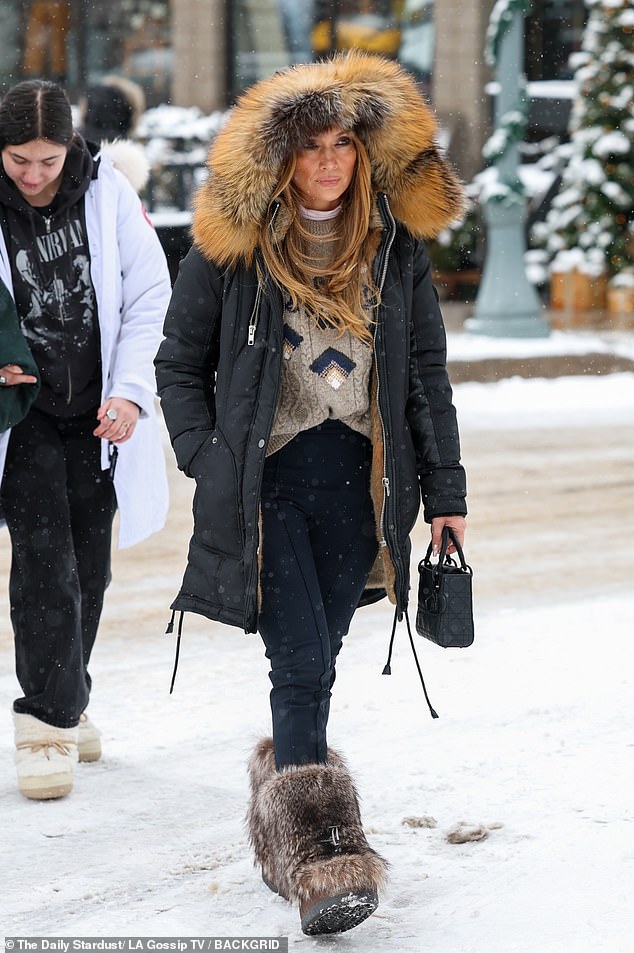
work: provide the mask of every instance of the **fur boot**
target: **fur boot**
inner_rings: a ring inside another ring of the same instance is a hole
[[[357,793],[345,763],[339,754],[329,749],[328,764],[311,764],[288,767],[276,772],[272,740],[264,739],[256,748],[249,762],[251,797],[247,819],[251,843],[266,883],[287,899],[298,904],[303,932],[309,935],[343,932],[355,926],[373,913],[378,904],[378,892],[385,882],[387,864],[368,844],[362,829]]]

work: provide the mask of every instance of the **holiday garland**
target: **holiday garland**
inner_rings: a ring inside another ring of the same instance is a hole
[[[518,97],[512,108],[508,110],[499,118],[497,127],[483,147],[483,157],[491,163],[496,164],[514,147],[523,139],[527,121],[528,107],[525,91],[525,83],[521,83]],[[502,40],[512,25],[517,14],[523,16],[531,10],[531,0],[497,0],[491,14],[487,31],[485,54],[488,64],[496,66]],[[520,180],[516,176],[510,181],[503,181],[499,176],[494,188],[487,189],[485,200],[513,204],[524,201],[525,192]]]
[[[531,0],[497,0],[491,14],[487,31],[485,52],[487,63],[493,67],[496,63],[502,38],[511,26],[515,15],[519,13],[523,15],[529,13],[532,5]]]
[[[521,94],[513,108],[504,113],[500,119],[500,124],[485,144],[482,151],[485,158],[491,162],[495,162],[500,159],[508,152],[509,148],[522,140],[527,120],[528,106],[525,94]]]

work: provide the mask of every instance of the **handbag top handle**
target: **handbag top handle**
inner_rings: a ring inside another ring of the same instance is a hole
[[[455,547],[462,571],[472,573],[471,569],[467,564],[465,560],[462,548],[452,528],[444,525],[442,535],[441,549],[437,566],[442,566],[447,559],[450,563],[452,558],[447,556],[447,550],[450,538]],[[424,560],[424,564],[431,565],[431,558],[432,544],[430,541]]]

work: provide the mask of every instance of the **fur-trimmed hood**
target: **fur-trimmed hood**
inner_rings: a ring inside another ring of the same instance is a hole
[[[255,84],[241,97],[212,145],[208,160],[209,177],[196,195],[193,228],[194,242],[205,256],[223,266],[251,260],[283,166],[290,154],[310,137],[337,126],[354,131],[365,145],[371,164],[373,190],[387,194],[393,214],[416,238],[432,238],[461,214],[464,202],[463,190],[455,172],[441,153],[436,141],[437,127],[434,115],[421,96],[412,77],[396,62],[358,51],[350,51],[318,63],[293,66]]]
[[[114,167],[124,174],[137,193],[142,192],[148,182],[150,173],[150,164],[141,145],[129,139],[118,139],[111,141],[103,140],[100,145],[101,153],[108,155]]]

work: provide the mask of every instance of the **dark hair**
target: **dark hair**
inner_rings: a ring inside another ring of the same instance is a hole
[[[44,139],[63,146],[70,146],[74,133],[71,106],[65,91],[57,84],[43,80],[29,80],[17,84],[9,89],[0,103],[0,150],[8,145],[22,145],[37,139]]]

